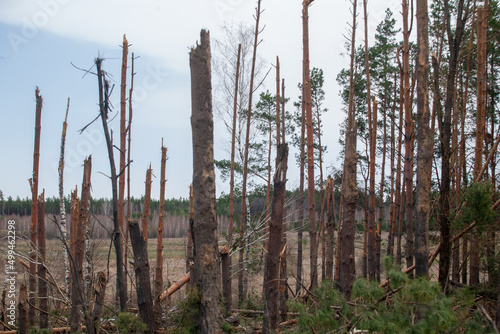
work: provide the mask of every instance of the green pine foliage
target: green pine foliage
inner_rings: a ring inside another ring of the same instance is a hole
[[[424,278],[410,279],[394,265],[392,258],[385,258],[385,264],[390,282],[387,288],[381,288],[378,283],[361,278],[355,281],[352,292],[353,302],[347,302],[343,299],[342,295],[327,282],[315,291],[314,300],[305,305],[299,306],[300,312],[298,332],[335,333],[347,333],[355,329],[372,333],[486,333],[493,332],[478,310],[474,312],[474,294],[466,289],[454,291],[448,295],[442,293],[439,284]],[[421,314],[421,319],[417,321],[417,314]]]

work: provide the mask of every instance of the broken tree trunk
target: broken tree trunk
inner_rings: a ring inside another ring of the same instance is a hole
[[[33,326],[35,322],[35,312],[37,283],[36,279],[37,241],[37,209],[38,187],[39,166],[40,148],[41,116],[41,112],[43,103],[43,99],[37,86],[35,94],[36,98],[35,132],[33,163],[33,174],[30,180],[32,194],[31,215],[30,235],[31,241],[30,257],[29,284],[29,295],[28,299],[29,303],[28,318],[28,325]]]
[[[159,301],[159,297],[162,291],[163,287],[163,234],[164,226],[165,204],[165,185],[166,181],[165,177],[166,171],[167,149],[162,143],[162,148],[160,180],[160,188],[159,211],[158,233],[157,238],[157,246],[155,280],[155,285],[154,294],[156,303],[155,304],[155,318],[157,322],[157,328],[161,327],[160,326],[161,320],[161,305]]]
[[[280,254],[282,250],[283,220],[284,214],[286,177],[288,153],[288,144],[279,144],[277,151],[277,165],[274,177],[274,191],[273,195],[268,250],[268,258],[266,270],[266,275],[267,279],[265,283],[265,308],[263,324],[263,333],[271,333],[275,331],[279,323],[279,279],[279,274]]]
[[[46,254],[45,220],[45,205],[44,192],[42,192],[38,199],[37,217],[38,215],[37,223],[38,255],[38,288],[39,310],[39,328],[48,328],[49,321],[48,320],[48,300],[47,277],[47,270],[45,266]]]
[[[67,231],[66,214],[64,196],[63,175],[64,177],[64,165],[65,143],[67,128],[67,119],[69,110],[70,98],[68,98],[66,112],[62,130],[60,150],[60,157],[58,169],[59,183],[59,195],[60,217],[60,221],[62,245],[62,250],[64,258],[65,278],[65,288],[67,293],[68,301],[70,297],[69,292],[70,277],[69,256],[65,243],[67,243]]]
[[[147,168],[145,186],[144,204],[141,221],[141,226],[143,238],[146,243],[146,248],[148,241],[148,233],[149,219],[150,211],[151,189],[151,182],[152,174],[151,163],[148,169]]]
[[[122,52],[121,78],[120,93],[120,148],[119,152],[120,158],[119,164],[118,205],[118,218],[119,224],[122,229],[121,240],[123,246],[125,243],[125,239],[124,232],[126,229],[125,219],[124,218],[125,214],[124,209],[125,203],[124,199],[125,191],[125,177],[126,155],[126,140],[127,136],[126,117],[126,79],[127,69],[128,47],[128,42],[125,34],[123,35]]]
[[[102,122],[106,143],[110,165],[111,177],[110,177],[112,188],[112,200],[113,222],[113,242],[115,247],[116,259],[116,263],[117,291],[119,295],[120,303],[120,310],[125,310],[127,298],[126,294],[125,277],[123,267],[123,252],[120,223],[118,219],[118,196],[117,177],[112,140],[108,126],[108,112],[110,107],[109,98],[109,84],[104,77],[105,75],[101,68],[103,59],[97,58],[95,62],[96,63],[99,92],[99,99],[100,115]]]
[[[19,301],[18,305],[19,317],[19,324],[18,333],[21,334],[27,334],[28,332],[27,328],[28,326],[27,311],[28,307],[26,286],[25,284],[21,284],[20,289]]]
[[[213,133],[214,129],[212,103],[210,37],[207,31],[201,29],[200,38],[200,44],[191,49],[190,56],[192,113],[191,120],[193,148],[193,189],[194,197],[193,234],[194,252],[193,283],[200,296],[198,317],[196,319],[200,333],[214,333],[220,329],[222,319],[219,305],[221,297],[219,256],[218,255],[218,241],[216,207],[214,162],[213,147]]]
[[[90,333],[98,333],[99,331],[97,330],[100,326],[101,317],[103,312],[104,306],[104,301],[107,281],[106,274],[101,271],[97,273],[97,278],[96,285],[94,291],[94,303],[92,312],[91,317],[92,328],[89,328],[87,332]]]
[[[142,234],[136,221],[128,222],[130,235],[134,256],[134,265],[136,281],[137,299],[139,314],[140,318],[148,327],[147,333],[154,333],[156,327],[153,309],[153,299],[151,291],[151,285],[149,271],[150,268],[148,259],[147,246]]]

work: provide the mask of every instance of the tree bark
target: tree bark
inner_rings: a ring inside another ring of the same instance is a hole
[[[29,304],[28,315],[28,324],[32,327],[35,323],[35,312],[37,283],[36,279],[37,241],[37,209],[38,187],[39,166],[40,150],[41,117],[41,112],[43,103],[43,99],[37,86],[35,93],[36,101],[35,126],[34,155],[33,156],[33,174],[30,180],[32,195],[31,214],[30,237],[31,241],[29,279],[29,291],[28,300]]]
[[[64,162],[65,146],[67,126],[67,119],[69,110],[70,98],[68,100],[65,117],[63,124],[61,139],[60,152],[60,157],[58,169],[59,183],[59,196],[60,218],[60,222],[62,243],[62,250],[64,259],[65,277],[65,287],[68,299],[69,300],[70,296],[69,291],[70,277],[69,256],[68,251],[65,244],[67,243],[67,229],[66,214],[64,196],[64,187],[63,183],[64,169]]]
[[[224,316],[227,317],[231,315],[232,303],[232,298],[231,275],[231,269],[230,267],[231,263],[229,253],[229,248],[225,246],[220,254],[221,256],[221,266],[222,284],[224,300]]]
[[[483,148],[485,136],[486,104],[487,83],[486,68],[487,26],[487,10],[482,6],[478,8],[478,24],[477,37],[478,35],[477,48],[478,51],[477,56],[477,119],[476,140],[474,166],[474,179],[477,183],[481,181],[478,177],[482,167],[482,162]],[[470,263],[470,285],[475,285],[479,284],[479,245],[478,236],[473,232],[471,236]]]
[[[99,332],[100,323],[103,312],[104,306],[104,301],[107,281],[106,274],[101,271],[97,273],[97,277],[96,286],[94,292],[94,303],[92,312],[91,316],[94,334]],[[90,330],[87,331],[90,332]]]
[[[38,199],[37,217],[38,215],[37,224],[38,254],[39,252],[38,261],[38,286],[39,312],[39,328],[49,328],[48,313],[48,300],[47,277],[47,270],[45,266],[46,256],[46,248],[45,225],[45,205],[44,192],[42,192]]]
[[[145,187],[144,204],[143,211],[141,219],[141,225],[142,235],[147,247],[148,239],[148,233],[149,219],[150,211],[151,189],[151,185],[152,171],[151,166],[147,169],[146,176]]]
[[[334,236],[335,230],[335,204],[333,188],[333,179],[328,178],[327,182],[326,191],[326,206],[327,214],[326,233],[327,237],[326,244],[326,255],[325,278],[326,280],[333,281],[334,250],[334,246],[335,240]]]
[[[19,314],[19,324],[18,333],[21,334],[27,334],[28,332],[28,324],[27,313],[28,307],[26,286],[25,284],[21,284],[20,289],[18,308]]]
[[[274,177],[274,191],[273,196],[268,249],[268,259],[266,269],[266,275],[267,279],[265,283],[265,308],[263,326],[263,333],[270,333],[276,330],[279,324],[279,314],[278,310],[279,294],[279,286],[280,280],[279,276],[280,254],[282,251],[283,220],[284,214],[286,177],[288,153],[288,144],[279,144],[277,152],[277,165]]]
[[[314,164],[313,129],[310,74],[309,63],[309,41],[308,18],[308,9],[313,0],[303,0],[302,18],[303,32],[303,84],[304,100],[306,115],[307,147],[308,193],[308,210],[309,224],[310,246],[310,285],[312,290],[318,286],[317,257],[317,238],[316,217],[314,197]]]
[[[186,272],[190,272],[192,264],[194,263],[193,242],[193,233],[192,229],[194,216],[193,190],[193,186],[191,183],[190,187],[189,214],[188,238],[187,245],[186,268]]]
[[[200,293],[199,312],[197,319],[199,333],[214,333],[220,329],[222,320],[219,305],[221,296],[217,225],[215,187],[214,159],[213,152],[213,121],[211,75],[211,62],[210,39],[208,31],[202,30],[200,36],[200,44],[190,51],[191,82],[192,114],[191,120],[193,147],[193,181],[194,203],[193,233],[194,253],[193,283]]]
[[[246,217],[245,213],[246,209],[248,165],[248,161],[251,119],[252,111],[252,104],[256,57],[258,43],[259,27],[261,8],[261,0],[258,0],[255,18],[256,22],[255,27],[251,73],[250,77],[249,98],[246,129],[243,174],[241,209],[241,216],[240,237],[243,242],[245,231],[245,221]],[[243,266],[244,247],[241,247],[239,255],[239,265],[238,286],[239,298],[240,302],[244,301],[246,297],[246,283],[248,279],[246,270],[245,272]]]
[[[369,109],[368,120],[370,127],[369,133],[370,141],[370,173],[369,171],[370,179],[369,202],[368,236],[367,245],[368,254],[367,252],[368,279],[376,280],[376,259],[375,255],[376,247],[376,221],[375,223],[376,215],[375,190],[375,170],[376,150],[377,116],[377,103],[374,99],[373,104],[373,113]],[[369,105],[372,101],[368,101]]]
[[[112,201],[113,223],[113,242],[115,247],[117,274],[116,272],[117,282],[117,289],[120,301],[120,310],[124,311],[126,307],[126,294],[125,277],[123,267],[123,253],[120,223],[118,219],[118,197],[117,176],[113,149],[113,145],[107,122],[108,122],[109,100],[109,84],[104,77],[104,73],[101,68],[103,59],[97,58],[95,62],[96,63],[99,92],[99,97],[100,117],[102,121],[103,129],[106,141],[107,148],[110,165],[111,177],[110,177],[112,188]]]
[[[417,0],[417,61],[416,65],[417,81],[417,124],[418,128],[417,139],[417,176],[416,199],[415,242],[415,254],[416,276],[421,277],[429,277],[429,264],[428,231],[430,204],[430,196],[432,165],[432,154],[433,138],[431,134],[429,123],[430,119],[428,83],[429,73],[428,11],[427,0]]]
[[[160,181],[160,188],[159,211],[159,217],[157,241],[157,253],[156,262],[154,298],[155,300],[155,316],[157,323],[157,328],[159,328],[161,323],[161,304],[159,301],[159,296],[161,295],[163,288],[163,237],[165,209],[165,191],[166,175],[167,148],[162,145]]]
[[[128,222],[130,235],[134,256],[134,262],[136,282],[137,300],[140,319],[148,326],[147,333],[155,333],[156,328],[153,307],[153,299],[151,291],[151,285],[149,272],[150,268],[148,258],[147,245],[136,221]]]
[[[128,42],[125,33],[123,36],[122,53],[121,77],[120,94],[120,154],[118,194],[118,219],[120,226],[122,229],[121,239],[122,244],[125,244],[125,240],[124,231],[126,231],[125,214],[124,208],[125,204],[124,198],[125,192],[125,177],[126,155],[126,141],[127,137],[126,118],[126,79],[127,69],[128,47]],[[125,282],[125,288],[127,279],[126,275],[124,276]]]

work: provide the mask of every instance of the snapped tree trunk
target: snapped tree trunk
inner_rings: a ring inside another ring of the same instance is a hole
[[[272,333],[277,329],[279,322],[279,288],[280,254],[282,251],[283,220],[284,214],[286,177],[288,153],[288,144],[279,144],[277,151],[277,166],[273,181],[274,187],[268,248],[268,257],[266,269],[265,296],[265,308],[263,326],[263,333]]]
[[[124,231],[126,231],[125,214],[124,208],[125,204],[124,198],[125,192],[125,177],[126,155],[126,140],[127,136],[126,117],[126,79],[127,69],[128,47],[128,42],[125,35],[123,35],[122,54],[121,76],[120,95],[120,155],[119,173],[118,206],[118,219],[120,226],[122,229],[121,239],[122,244],[125,244],[125,240]],[[125,288],[127,279],[126,275],[124,276],[125,282]]]
[[[48,313],[48,300],[47,277],[47,270],[45,266],[46,256],[46,248],[45,225],[45,205],[44,192],[42,192],[38,199],[37,217],[38,215],[37,224],[38,254],[39,252],[38,261],[38,288],[39,310],[39,328],[49,328]]]
[[[102,315],[104,308],[104,301],[107,281],[106,274],[101,271],[97,273],[97,278],[95,287],[94,292],[94,303],[92,312],[91,317],[93,329],[93,333],[98,333],[98,329],[100,328],[100,323]],[[92,332],[89,329],[88,332]]]
[[[104,132],[110,165],[111,177],[110,177],[112,188],[112,201],[113,223],[113,242],[115,247],[116,259],[116,263],[117,291],[119,295],[120,303],[120,310],[124,311],[126,307],[126,294],[125,277],[123,267],[123,253],[120,223],[118,219],[118,197],[117,176],[113,148],[113,144],[108,125],[108,112],[110,107],[109,102],[109,84],[104,77],[105,75],[101,68],[102,66],[102,59],[96,58],[96,64],[98,81],[100,117],[101,118]]]
[[[21,284],[20,289],[18,306],[19,316],[19,324],[18,333],[21,334],[27,334],[28,332],[27,328],[28,328],[27,314],[28,306],[26,286],[25,284]]]
[[[145,186],[144,205],[141,220],[141,227],[143,238],[146,243],[147,248],[149,219],[150,211],[151,189],[151,182],[152,174],[151,163],[148,169],[147,168]]]
[[[193,148],[193,183],[194,203],[193,232],[194,254],[193,283],[200,296],[198,308],[199,312],[197,319],[199,333],[214,333],[220,329],[222,319],[219,305],[221,297],[219,256],[218,246],[214,164],[213,147],[213,120],[211,74],[211,57],[209,32],[201,29],[200,38],[200,44],[191,49],[190,56],[192,113],[191,119]]]
[[[41,119],[41,112],[43,103],[43,99],[37,86],[35,93],[36,101],[35,126],[35,133],[33,163],[33,174],[30,182],[32,194],[31,213],[30,238],[31,244],[30,254],[29,285],[29,293],[28,300],[29,304],[28,317],[28,324],[32,327],[35,323],[35,312],[36,300],[37,282],[36,278],[37,242],[37,208],[39,167],[40,147]]]
[[[140,319],[148,326],[147,333],[155,333],[156,326],[153,309],[153,299],[151,291],[151,285],[149,271],[150,268],[148,258],[147,246],[142,234],[136,221],[128,222],[130,235],[134,256],[134,263],[136,282],[137,300]]]
[[[301,121],[300,153],[300,167],[299,188],[298,211],[299,229],[298,227],[297,266],[297,274],[296,291],[296,295],[298,295],[302,286],[302,273],[303,251],[303,238],[304,216],[304,199],[305,157],[305,123],[306,125],[304,94],[304,86],[302,86]]]
[[[161,303],[158,301],[163,289],[163,233],[164,227],[165,205],[165,185],[166,181],[165,177],[166,171],[167,148],[162,145],[161,167],[160,178],[160,188],[159,211],[159,217],[157,241],[156,267],[155,276],[155,287],[154,291],[155,301],[155,316],[157,323],[157,328],[159,328],[161,323]]]

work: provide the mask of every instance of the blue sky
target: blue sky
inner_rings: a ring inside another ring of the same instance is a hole
[[[122,35],[127,34],[131,52],[140,57],[135,61],[134,114],[132,129],[132,196],[143,195],[145,170],[151,162],[155,176],[159,177],[162,137],[168,150],[166,198],[186,197],[192,174],[190,80],[188,51],[198,41],[200,28],[210,29],[211,38],[216,38],[222,23],[244,21],[252,24],[256,1],[244,0],[128,1],[66,0],[1,0],[0,5],[0,141],[2,145],[2,162],[0,166],[0,188],[6,196],[31,196],[28,181],[32,174],[35,107],[35,87],[39,87],[44,100],[42,119],[39,189],[46,189],[46,196],[58,196],[57,168],[62,125],[68,97],[71,97],[66,148],[65,195],[81,184],[83,159],[91,153],[93,157],[93,197],[109,197],[111,193],[110,181],[103,174],[109,175],[109,163],[100,121],[92,124],[84,134],[77,132],[97,115],[97,81],[94,75],[85,75],[70,64],[90,69],[97,55],[105,58],[104,68],[115,79],[114,106],[119,109],[118,98]],[[340,55],[344,47],[347,21],[351,21],[348,1],[316,0],[310,10],[311,67],[321,67],[325,73],[326,106],[330,110],[325,116],[325,142],[329,148],[324,165],[339,165],[338,152],[339,123],[343,120],[335,78],[340,69],[347,66],[347,58]],[[302,56],[301,1],[279,0],[263,0],[262,23],[266,25],[258,51],[270,67],[276,56],[280,56],[282,75],[287,81],[287,93],[296,101],[299,91],[295,88],[301,77]],[[374,28],[389,5],[399,20],[399,1],[372,1],[370,25]],[[215,159],[228,158],[224,144],[229,138],[221,123],[217,121],[215,132]],[[298,172],[292,167],[289,174],[290,187],[298,185]],[[273,90],[275,79],[273,70],[262,88]],[[118,143],[119,117],[109,124],[115,130],[114,143]],[[157,178],[153,182],[153,197],[158,199],[159,183]],[[228,191],[228,185],[217,180],[217,192]]]

